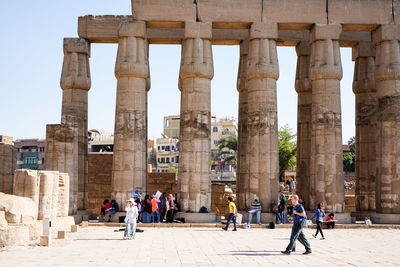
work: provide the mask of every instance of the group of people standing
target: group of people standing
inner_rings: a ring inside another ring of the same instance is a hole
[[[160,223],[164,221],[168,223],[173,223],[173,215],[178,211],[178,205],[175,198],[172,194],[167,195],[166,193],[162,193],[159,197],[155,195],[149,196],[151,195],[146,194],[144,198],[139,194],[136,200],[137,206],[138,206],[139,214],[138,222],[147,223]]]

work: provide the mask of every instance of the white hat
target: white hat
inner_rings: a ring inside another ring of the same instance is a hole
[[[134,198],[129,198],[131,199],[127,200],[127,202],[133,202],[131,203],[136,204]]]

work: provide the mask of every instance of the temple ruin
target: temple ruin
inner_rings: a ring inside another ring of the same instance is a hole
[[[340,47],[352,47],[355,64],[353,90],[356,96],[356,187],[357,211],[372,217],[373,221],[383,223],[400,222],[400,104],[400,26],[400,5],[398,1],[348,0],[164,0],[132,0],[132,16],[88,15],[78,18],[78,38],[64,38],[64,61],[61,79],[63,92],[61,125],[47,125],[46,169],[69,173],[70,183],[70,215],[87,207],[87,121],[88,91],[91,85],[89,66],[90,46],[94,43],[118,43],[115,70],[117,81],[117,98],[115,118],[115,139],[112,176],[112,198],[121,203],[133,195],[136,189],[146,193],[147,93],[150,89],[149,57],[149,44],[182,44],[181,63],[178,86],[181,92],[180,159],[179,164],[178,197],[184,211],[197,212],[203,206],[209,209],[211,204],[210,149],[211,80],[214,76],[212,45],[240,45],[240,60],[238,76],[239,106],[237,192],[239,208],[244,210],[256,196],[261,200],[264,212],[268,212],[270,201],[278,198],[278,164],[277,81],[279,77],[277,46],[292,46],[298,56],[295,89],[298,94],[298,127],[297,178],[300,195],[305,201],[307,209],[313,209],[319,201],[325,204],[327,210],[337,213],[340,220],[349,223],[350,215],[344,213],[344,190],[342,158],[342,132],[340,92],[342,73]]]

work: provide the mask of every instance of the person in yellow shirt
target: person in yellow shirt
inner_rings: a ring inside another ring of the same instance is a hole
[[[233,231],[237,231],[236,224],[237,209],[235,203],[233,201],[232,197],[228,197],[229,207],[229,215],[227,221],[226,227],[223,228],[223,230],[227,231],[228,227],[229,229],[230,220],[232,220],[234,225],[234,227]]]

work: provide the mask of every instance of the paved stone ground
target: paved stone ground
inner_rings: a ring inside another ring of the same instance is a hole
[[[135,240],[122,240],[123,232],[114,232],[114,227],[97,227],[81,228],[78,233],[67,233],[67,240],[53,240],[52,247],[43,247],[35,246],[10,248],[0,252],[0,266],[151,266],[297,266],[400,266],[400,229],[345,229],[325,230],[326,240],[314,239],[311,235],[316,230],[306,229],[306,234],[312,246],[313,253],[309,255],[302,255],[304,248],[298,243],[296,252],[289,256],[280,254],[288,243],[290,229],[240,229],[236,232],[230,231],[226,232],[216,228],[143,228],[145,232],[137,234]]]

